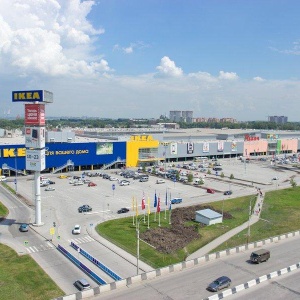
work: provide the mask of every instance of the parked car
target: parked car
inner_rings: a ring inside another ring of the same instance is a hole
[[[221,276],[208,285],[207,290],[214,292],[216,292],[222,289],[227,288],[231,285],[231,279],[229,277],[225,276]]]
[[[25,223],[24,223],[20,225],[19,230],[22,232],[28,232],[29,228],[29,225]]]
[[[79,207],[78,210],[79,213],[85,212],[89,212],[92,211],[92,207],[91,207],[88,205],[83,205]]]
[[[88,184],[88,188],[89,187],[97,186],[97,184],[93,182],[89,182]]]
[[[79,180],[77,181],[76,181],[72,184],[75,186],[83,185],[85,183],[83,181]]]
[[[48,184],[55,184],[55,182],[56,181],[48,180]]]
[[[222,171],[222,168],[220,167],[214,167],[213,170],[216,171]]]
[[[279,177],[276,176],[271,179],[273,180],[279,180]]]
[[[143,177],[145,176],[141,177],[139,181],[142,182],[147,182],[148,181],[148,177]]]
[[[45,191],[55,191],[55,188],[50,186],[47,186],[45,189]]]
[[[72,231],[73,234],[80,234],[81,232],[81,226],[79,225],[75,225]]]
[[[64,179],[69,177],[66,175],[59,175],[58,178],[60,179]]]
[[[232,191],[230,190],[226,191],[225,190],[224,195],[231,195],[232,193]]]
[[[76,281],[75,280],[74,286],[76,286],[80,291],[90,289],[90,285],[86,279],[80,279]]]
[[[112,181],[118,181],[118,178],[110,176],[109,180]]]
[[[130,185],[130,181],[126,180],[121,180],[119,184],[121,186],[123,186]]]
[[[157,179],[156,182],[156,184],[161,184],[165,183],[165,180],[161,179]]]
[[[210,188],[208,188],[207,190],[207,194],[208,193],[214,194],[215,192],[216,191]]]
[[[129,209],[128,208],[122,208],[116,212],[119,214],[125,213],[129,212]]]

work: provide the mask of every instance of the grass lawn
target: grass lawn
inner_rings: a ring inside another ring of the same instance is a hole
[[[205,227],[200,227],[197,229],[201,237],[201,238],[190,243],[183,249],[181,249],[171,254],[165,254],[157,251],[151,246],[140,241],[140,259],[155,268],[158,268],[183,261],[187,256],[224,233],[247,221],[248,220],[249,206],[250,199],[254,197],[254,195],[224,201],[214,202],[209,204],[219,211],[223,211],[232,215],[233,219],[227,219],[221,224],[217,224]],[[133,225],[133,217],[127,217],[109,221],[99,224],[96,228],[97,232],[104,237],[133,255],[136,255],[137,248],[136,217]],[[140,219],[139,226],[140,234],[148,229],[148,215],[146,215],[146,222],[144,223],[142,214],[137,218]],[[149,230],[158,227],[158,214],[155,222],[155,214],[149,214]],[[161,211],[161,227],[165,226],[169,228],[169,210],[165,219],[165,213]],[[186,224],[188,226],[197,226],[198,223],[191,221]]]
[[[250,227],[250,237],[249,242],[257,241],[282,234],[298,230],[300,229],[300,201],[299,197],[300,191],[300,187],[295,187],[282,190],[272,191],[265,194],[263,206],[260,217],[262,219]],[[247,230],[245,230],[233,237],[226,242],[210,252],[219,251],[241,245],[246,243]]]
[[[49,277],[29,255],[18,256],[16,252],[9,247],[5,245],[0,244],[0,280],[1,290],[0,299],[29,300],[39,300],[52,299],[65,294]]]

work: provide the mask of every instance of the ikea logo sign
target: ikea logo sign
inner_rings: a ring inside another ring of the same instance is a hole
[[[13,91],[12,94],[12,102],[43,102],[52,103],[53,101],[53,93],[47,91],[41,90],[31,90],[27,91]]]

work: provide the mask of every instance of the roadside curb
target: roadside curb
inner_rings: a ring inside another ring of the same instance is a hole
[[[274,278],[279,276],[284,275],[300,268],[300,262],[298,263],[290,266],[277,271],[272,272],[266,275],[261,276],[255,279],[249,281],[245,283],[226,290],[224,292],[202,299],[205,300],[218,300],[237,293],[242,291],[259,284],[263,282]]]

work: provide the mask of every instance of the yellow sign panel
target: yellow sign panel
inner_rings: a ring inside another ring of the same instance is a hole
[[[54,235],[55,233],[55,228],[53,227],[51,228],[50,229],[50,235]]]

